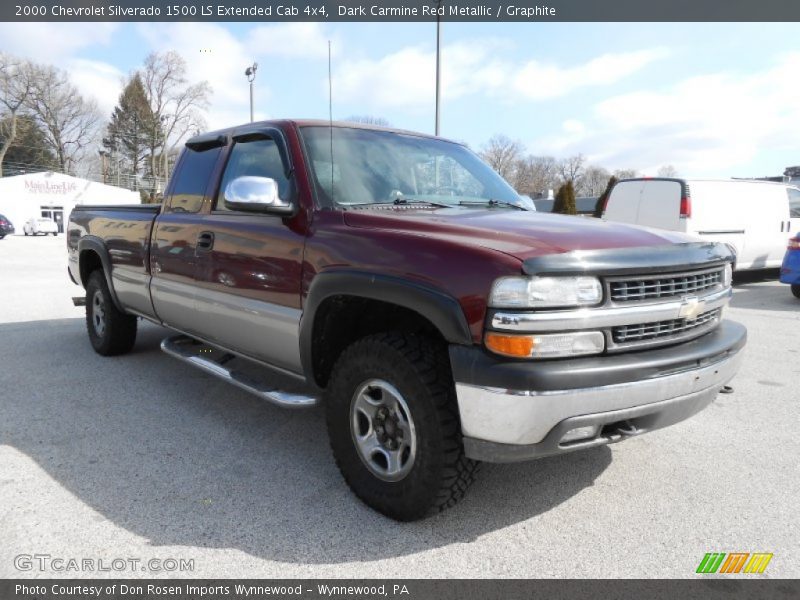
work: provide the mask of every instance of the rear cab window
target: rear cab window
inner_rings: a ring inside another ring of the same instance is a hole
[[[183,154],[174,180],[170,198],[166,206],[166,212],[181,213],[196,213],[201,210],[206,192],[213,172],[220,155],[222,148],[218,146],[199,151],[186,147]]]

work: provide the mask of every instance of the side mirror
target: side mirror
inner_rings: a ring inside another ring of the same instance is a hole
[[[279,196],[277,182],[272,178],[256,176],[242,176],[234,179],[228,183],[223,193],[225,206],[232,210],[251,212],[259,212],[283,215],[289,215],[293,213],[294,209],[293,205],[282,201]]]

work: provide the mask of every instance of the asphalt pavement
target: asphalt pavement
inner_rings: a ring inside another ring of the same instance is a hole
[[[800,577],[800,476],[800,302],[770,273],[739,279],[727,316],[748,326],[749,340],[742,369],[731,385],[736,389],[687,422],[612,446],[523,464],[485,465],[465,501],[436,517],[412,524],[395,523],[366,508],[348,491],[331,458],[321,409],[293,412],[272,406],[162,354],[158,344],[167,331],[145,322],[132,354],[106,359],[93,353],[86,336],[83,309],[72,306],[71,296],[83,293],[67,277],[64,235],[55,238],[11,236],[0,243],[0,577],[110,576],[255,577],[572,577],[691,578],[706,552],[769,552],[775,554],[763,577]]]

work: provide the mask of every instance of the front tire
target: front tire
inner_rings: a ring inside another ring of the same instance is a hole
[[[119,311],[114,304],[103,271],[98,269],[91,273],[86,286],[86,322],[88,335],[93,348],[99,354],[105,356],[119,355],[129,352],[133,347],[136,339],[137,329],[137,317]]]
[[[336,464],[353,492],[367,505],[391,518],[402,521],[413,521],[436,513],[457,503],[473,481],[478,464],[464,456],[458,411],[446,347],[433,340],[410,334],[384,333],[362,338],[344,351],[336,363],[329,383],[326,404],[327,428]]]
[[[800,284],[792,284],[791,287],[792,294],[797,298],[800,299]]]

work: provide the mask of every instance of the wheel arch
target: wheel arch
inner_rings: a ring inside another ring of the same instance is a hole
[[[118,298],[113,285],[112,276],[112,264],[109,252],[103,240],[94,236],[84,236],[78,241],[79,270],[80,282],[85,289],[89,277],[94,270],[102,268],[112,300],[118,310],[125,312]]]
[[[305,301],[300,327],[300,349],[302,366],[307,380],[322,388],[326,386],[335,360],[348,345],[363,335],[392,330],[417,331],[439,337],[443,343],[468,345],[472,343],[471,333],[461,305],[456,299],[443,291],[423,283],[386,275],[348,270],[322,273],[314,278]]]

